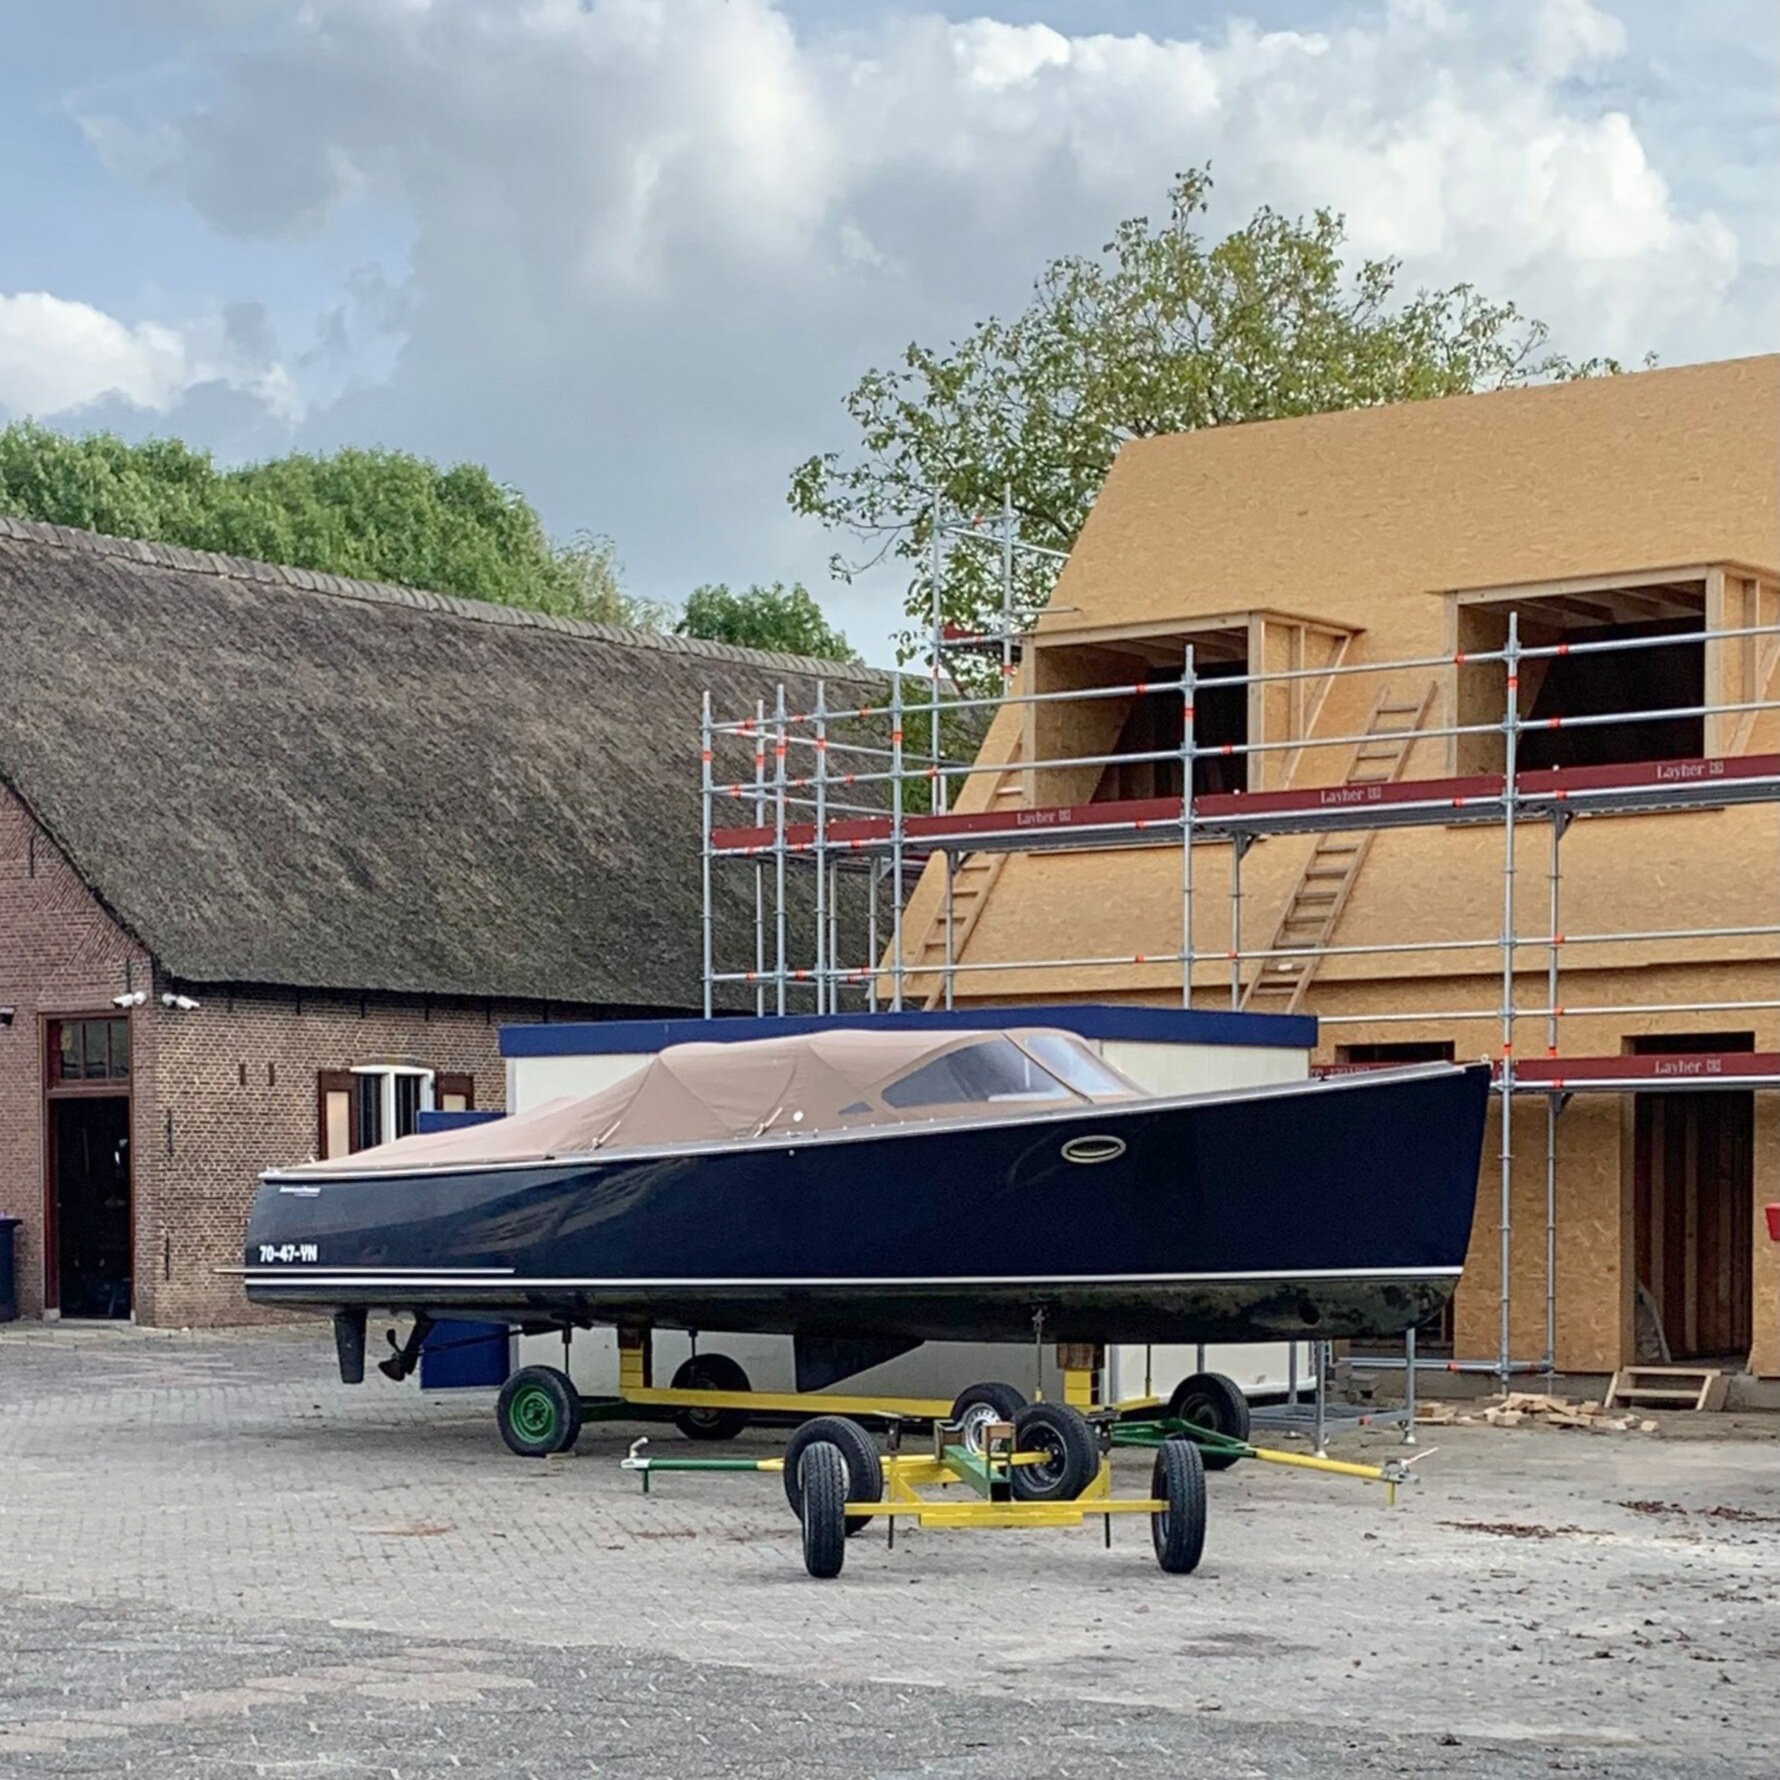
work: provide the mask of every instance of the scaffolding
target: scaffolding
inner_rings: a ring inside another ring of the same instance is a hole
[[[1557,1121],[1576,1093],[1780,1088],[1780,1051],[1599,1058],[1562,1056],[1563,1021],[1582,1017],[1776,1012],[1780,993],[1736,999],[1582,1005],[1562,1001],[1561,964],[1574,947],[1780,937],[1780,922],[1569,933],[1562,924],[1563,839],[1578,819],[1780,802],[1780,753],[1725,753],[1601,765],[1527,768],[1520,760],[1523,738],[1544,731],[1654,722],[1736,720],[1744,737],[1780,700],[1765,693],[1780,658],[1780,623],[1698,630],[1680,639],[1713,650],[1736,643],[1765,663],[1748,697],[1658,708],[1539,719],[1521,712],[1520,678],[1528,663],[1676,645],[1674,633],[1525,647],[1512,610],[1503,649],[1217,676],[1220,690],[1416,672],[1502,674],[1500,719],[1424,725],[1425,700],[1403,758],[1425,743],[1499,736],[1502,770],[1237,792],[1196,791],[1196,768],[1207,754],[1253,758],[1286,751],[1293,766],[1318,750],[1366,750],[1379,733],[1301,734],[1200,746],[1195,739],[1195,700],[1204,684],[1189,642],[1178,675],[1045,693],[1017,690],[1011,608],[1001,631],[969,639],[1001,651],[1004,687],[995,697],[943,698],[938,664],[945,644],[935,596],[934,671],[925,679],[893,673],[887,703],[831,708],[820,682],[810,710],[790,711],[782,688],[771,712],[719,718],[706,698],[702,722],[705,1011],[732,985],[751,987],[757,1010],[839,1012],[849,1005],[899,1012],[916,1000],[952,1008],[959,981],[1015,973],[1179,967],[1181,1006],[1193,1007],[1209,966],[1228,968],[1227,1006],[1239,1009],[1268,970],[1309,971],[1326,958],[1496,952],[1500,995],[1494,1006],[1394,1012],[1319,1013],[1322,1027],[1487,1023],[1500,1031],[1493,1076],[1500,1109],[1499,1354],[1478,1367],[1500,1373],[1556,1370]],[[1242,857],[1264,836],[1490,825],[1501,831],[1502,920],[1496,933],[1385,943],[1242,946]],[[960,956],[959,863],[999,853],[1173,847],[1180,850],[1179,935],[1156,951],[974,961]],[[1181,743],[1165,749],[964,762],[941,755],[940,714],[1145,698],[1179,703]],[[1532,1359],[1512,1354],[1513,1100],[1540,1095],[1546,1105],[1544,1353]],[[1149,762],[1178,774],[1180,794],[1109,802],[1038,803],[1027,794],[1046,774]],[[714,943],[713,874],[740,863],[756,874],[753,967],[720,969]],[[1204,845],[1230,848],[1230,945],[1213,951],[1195,943],[1195,854]],[[1541,934],[1519,931],[1515,900],[1527,828],[1548,830],[1547,917]],[[932,961],[910,958],[904,919],[911,875],[937,863],[940,882]],[[814,957],[802,965],[787,958],[787,881],[793,867],[814,873]],[[867,874],[864,959],[843,959],[837,920],[842,876]],[[1530,1005],[1516,995],[1522,957],[1544,953],[1544,1000]],[[946,787],[993,774],[988,808],[955,809]],[[730,747],[752,748],[753,776],[724,783],[716,764]],[[1521,1058],[1516,1027],[1544,1022],[1546,1057]],[[1010,772],[1019,780],[1014,808],[994,807]],[[909,787],[931,785],[930,809],[910,810]],[[752,822],[719,824],[724,802],[740,804]],[[926,758],[908,747],[911,725],[929,730]],[[808,750],[809,772],[787,770],[794,750]],[[929,697],[905,697],[907,677]],[[1780,918],[1780,856],[1773,876]]]

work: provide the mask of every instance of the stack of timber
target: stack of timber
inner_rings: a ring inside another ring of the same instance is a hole
[[[1480,1425],[1512,1427],[1527,1423],[1594,1432],[1654,1432],[1657,1423],[1623,1411],[1616,1413],[1601,1403],[1539,1393],[1509,1393],[1505,1397],[1481,1405],[1475,1410],[1459,1410],[1452,1404],[1426,1403],[1418,1407],[1417,1421],[1435,1425]]]

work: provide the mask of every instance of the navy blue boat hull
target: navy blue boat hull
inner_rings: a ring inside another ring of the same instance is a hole
[[[1486,1068],[1343,1079],[1204,1100],[1117,1103],[1006,1123],[937,1121],[804,1139],[407,1176],[267,1177],[249,1225],[245,1272],[248,1297],[262,1305],[425,1310],[437,1314],[922,1340],[1023,1340],[1042,1309],[1047,1339],[1090,1342],[1225,1341],[1394,1334],[1427,1318],[1451,1295],[1470,1237],[1488,1085]]]

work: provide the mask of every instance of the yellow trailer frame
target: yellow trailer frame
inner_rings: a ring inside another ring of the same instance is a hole
[[[967,1449],[948,1445],[942,1455],[889,1454],[883,1460],[886,1497],[874,1502],[848,1502],[847,1516],[899,1518],[937,1527],[1003,1528],[1081,1526],[1089,1517],[1166,1512],[1167,1503],[1152,1497],[1114,1497],[1110,1456],[1103,1456],[1098,1473],[1080,1496],[1064,1501],[1020,1501],[987,1499],[973,1495],[938,1501],[919,1494],[924,1488],[958,1488],[961,1484],[960,1469],[974,1459]],[[996,1453],[994,1464],[1015,1466],[1035,1462],[1037,1455]]]
[[[732,1410],[747,1413],[806,1415],[826,1414],[932,1421],[944,1420],[952,1413],[953,1399],[813,1392],[729,1391],[709,1389],[678,1389],[653,1385],[647,1330],[619,1330],[619,1377],[617,1398],[589,1400],[591,1404],[607,1404],[670,1410]],[[1088,1413],[1107,1408],[1124,1415],[1161,1406],[1163,1399],[1148,1395],[1102,1406],[1095,1401],[1098,1368],[1063,1368],[1064,1401]]]

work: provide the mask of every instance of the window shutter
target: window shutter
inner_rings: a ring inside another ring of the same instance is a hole
[[[318,1071],[317,1081],[318,1133],[316,1155],[323,1160],[347,1154],[357,1147],[354,1141],[355,1078],[348,1070]]]
[[[468,1073],[438,1072],[434,1082],[434,1103],[437,1110],[448,1112],[470,1111],[475,1109],[474,1076]]]

